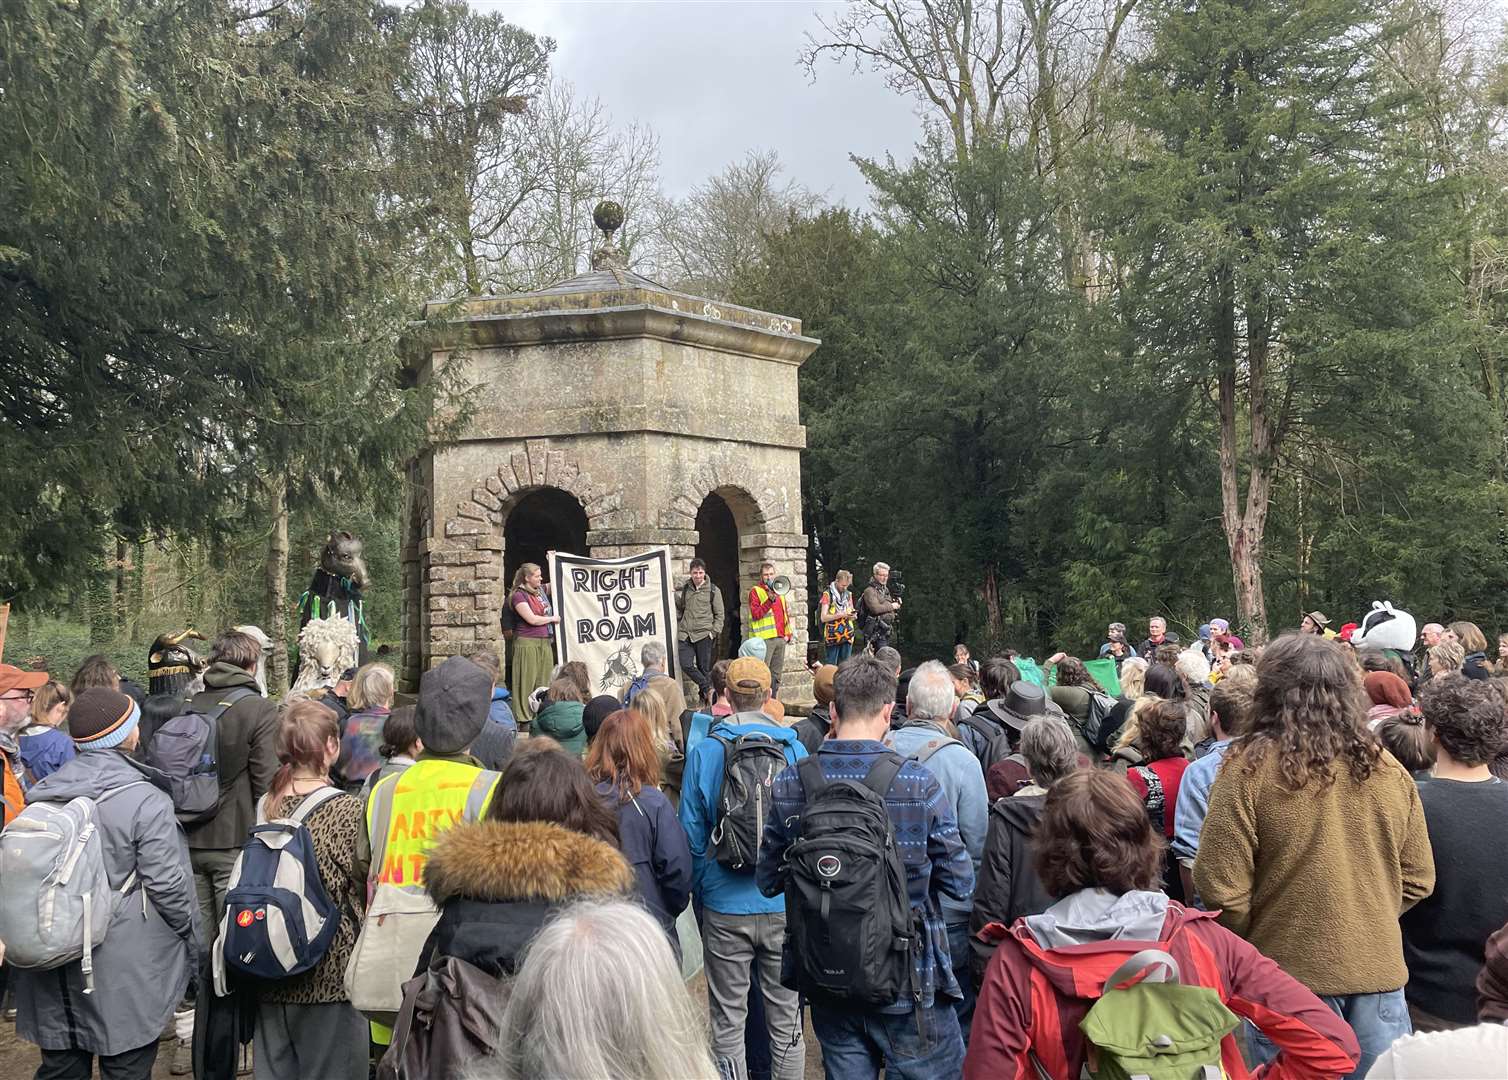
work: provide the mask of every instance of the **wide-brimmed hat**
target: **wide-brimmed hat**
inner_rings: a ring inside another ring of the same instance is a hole
[[[1047,698],[1044,690],[1035,684],[1024,680],[1018,680],[1011,684],[1005,698],[996,703],[996,713],[1000,719],[1017,732],[1021,731],[1030,720],[1047,714]]]
[[[1305,617],[1309,619],[1322,629],[1328,628],[1330,621],[1327,616],[1318,611],[1312,611],[1306,613]]]

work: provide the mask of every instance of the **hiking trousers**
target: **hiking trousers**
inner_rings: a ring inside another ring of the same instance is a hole
[[[752,971],[757,967],[768,1029],[773,1080],[804,1080],[805,1054],[798,994],[780,984],[781,954],[785,929],[784,912],[732,915],[707,909],[704,913],[703,947],[714,1055],[733,1064],[735,1080],[745,1080],[747,1073],[744,1038]]]

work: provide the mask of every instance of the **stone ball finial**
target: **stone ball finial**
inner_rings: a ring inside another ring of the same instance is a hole
[[[624,220],[624,210],[619,203],[609,200],[602,200],[595,207],[593,213],[593,220],[598,229],[602,231],[609,245],[612,241],[612,234],[622,227]]]

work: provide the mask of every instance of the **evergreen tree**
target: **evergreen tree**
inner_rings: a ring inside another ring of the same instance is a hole
[[[1388,135],[1402,121],[1409,102],[1380,79],[1378,56],[1397,31],[1393,0],[1148,0],[1142,7],[1150,49],[1126,77],[1119,110],[1140,132],[1104,187],[1125,287],[1117,299],[1136,344],[1136,362],[1163,370],[1170,386],[1195,387],[1218,432],[1221,524],[1228,546],[1238,617],[1248,640],[1263,641],[1269,631],[1263,575],[1269,513],[1290,453],[1305,433],[1354,443],[1398,416],[1397,403],[1374,393],[1412,385],[1432,363],[1455,364],[1459,339],[1441,238],[1446,204],[1413,174]]]

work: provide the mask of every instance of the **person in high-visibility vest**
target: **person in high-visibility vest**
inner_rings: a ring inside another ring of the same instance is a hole
[[[495,792],[501,774],[483,769],[467,752],[487,721],[493,687],[491,674],[467,658],[454,656],[422,675],[415,725],[423,747],[414,764],[379,781],[372,789],[366,812],[367,829],[357,840],[369,847],[368,909],[346,984],[353,1004],[372,1019],[372,1041],[384,1046],[391,1041],[390,1021],[401,1006],[401,980],[387,977],[394,969],[412,972],[438,913],[425,893],[423,875],[430,848],[441,833],[459,821],[479,821]],[[405,917],[386,921],[384,915],[397,913]],[[417,912],[428,905],[428,918]]]
[[[778,693],[784,666],[786,647],[793,637],[793,627],[784,598],[773,590],[772,583],[775,577],[775,567],[771,562],[761,564],[761,580],[749,591],[750,623],[747,637],[766,640],[766,662],[772,674],[772,693]]]

